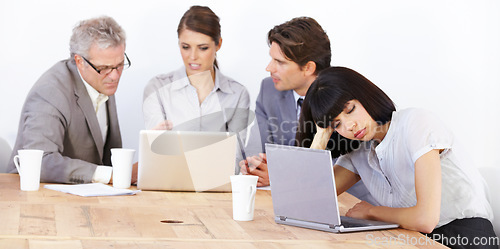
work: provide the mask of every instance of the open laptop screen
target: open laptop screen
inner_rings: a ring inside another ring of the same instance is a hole
[[[230,180],[229,176],[235,174],[236,142],[236,134],[227,132],[174,131],[142,130],[140,135],[138,181],[137,185],[139,189],[150,190],[185,191],[195,191],[199,192],[206,191],[221,192],[231,191]]]
[[[329,151],[272,144],[266,144],[267,157],[272,196],[275,215],[282,216],[299,220],[309,221],[327,224],[340,224],[340,218],[337,206],[337,197],[333,178],[332,159]]]

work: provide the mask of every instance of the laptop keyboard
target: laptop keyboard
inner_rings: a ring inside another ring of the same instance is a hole
[[[363,227],[370,225],[371,224],[367,224],[367,220],[361,220],[348,217],[341,217],[341,225],[345,227],[346,228]]]

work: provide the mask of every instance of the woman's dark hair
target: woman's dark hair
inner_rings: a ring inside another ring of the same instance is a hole
[[[331,53],[330,41],[326,33],[315,19],[308,17],[298,17],[276,26],[268,32],[268,45],[270,45],[274,42],[278,44],[281,50],[287,58],[298,64],[301,67],[305,66],[309,61],[315,62],[316,66],[315,76],[323,69],[330,67]]]
[[[219,17],[208,7],[204,6],[191,6],[189,10],[185,12],[179,23],[177,31],[179,37],[183,29],[186,29],[204,34],[212,38],[212,39],[217,47],[219,45],[219,41],[221,37],[221,29]],[[218,64],[215,58],[214,64],[218,69]]]
[[[297,145],[304,147],[310,147],[316,131],[315,124],[323,128],[331,126],[333,119],[339,115],[344,109],[346,103],[351,100],[357,100],[361,103],[368,113],[379,125],[383,125],[391,120],[392,112],[396,110],[394,103],[384,92],[369,80],[357,72],[351,69],[343,67],[331,67],[320,72],[320,73],[308,90],[302,106],[301,115],[298,129],[296,137]],[[332,156],[335,157],[348,153],[359,147],[360,141],[350,140],[343,137],[336,132],[334,132],[327,147],[332,151]]]

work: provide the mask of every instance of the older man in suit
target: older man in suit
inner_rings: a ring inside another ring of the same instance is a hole
[[[82,21],[74,28],[70,42],[71,58],[57,63],[39,78],[32,88],[27,97],[22,110],[15,146],[11,158],[15,155],[19,149],[39,149],[44,151],[41,172],[41,182],[76,183],[101,182],[106,183],[110,181],[112,172],[110,156],[110,149],[122,146],[121,138],[114,95],[117,89],[123,69],[130,66],[130,62],[125,53],[125,32],[111,17],[100,17]],[[10,167],[12,174],[17,171],[11,159]]]

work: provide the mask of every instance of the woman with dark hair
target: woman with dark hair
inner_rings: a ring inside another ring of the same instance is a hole
[[[204,6],[192,6],[183,16],[180,21],[177,30],[180,51],[184,64],[180,69],[167,74],[162,74],[151,79],[144,91],[143,112],[146,128],[152,129],[204,131],[222,131],[239,132],[241,138],[245,139],[250,97],[247,90],[244,86],[221,73],[216,58],[216,53],[222,46],[221,29],[218,16],[209,8]]]
[[[451,131],[434,115],[427,111],[413,108],[397,111],[391,99],[379,88],[363,76],[351,69],[340,67],[333,67],[322,71],[306,93],[297,138],[300,145],[323,150],[328,146],[335,155],[341,155],[334,166],[337,194],[340,194],[361,179],[380,206],[374,206],[366,202],[360,202],[347,212],[347,216],[398,223],[404,228],[421,232],[436,240],[454,248],[473,248],[469,245],[462,247],[452,242],[459,237],[466,237],[470,243],[477,238],[492,238],[496,237],[491,224],[492,212],[487,196],[488,192],[485,183],[475,167],[465,161],[464,154]],[[482,244],[477,247],[487,248]]]

